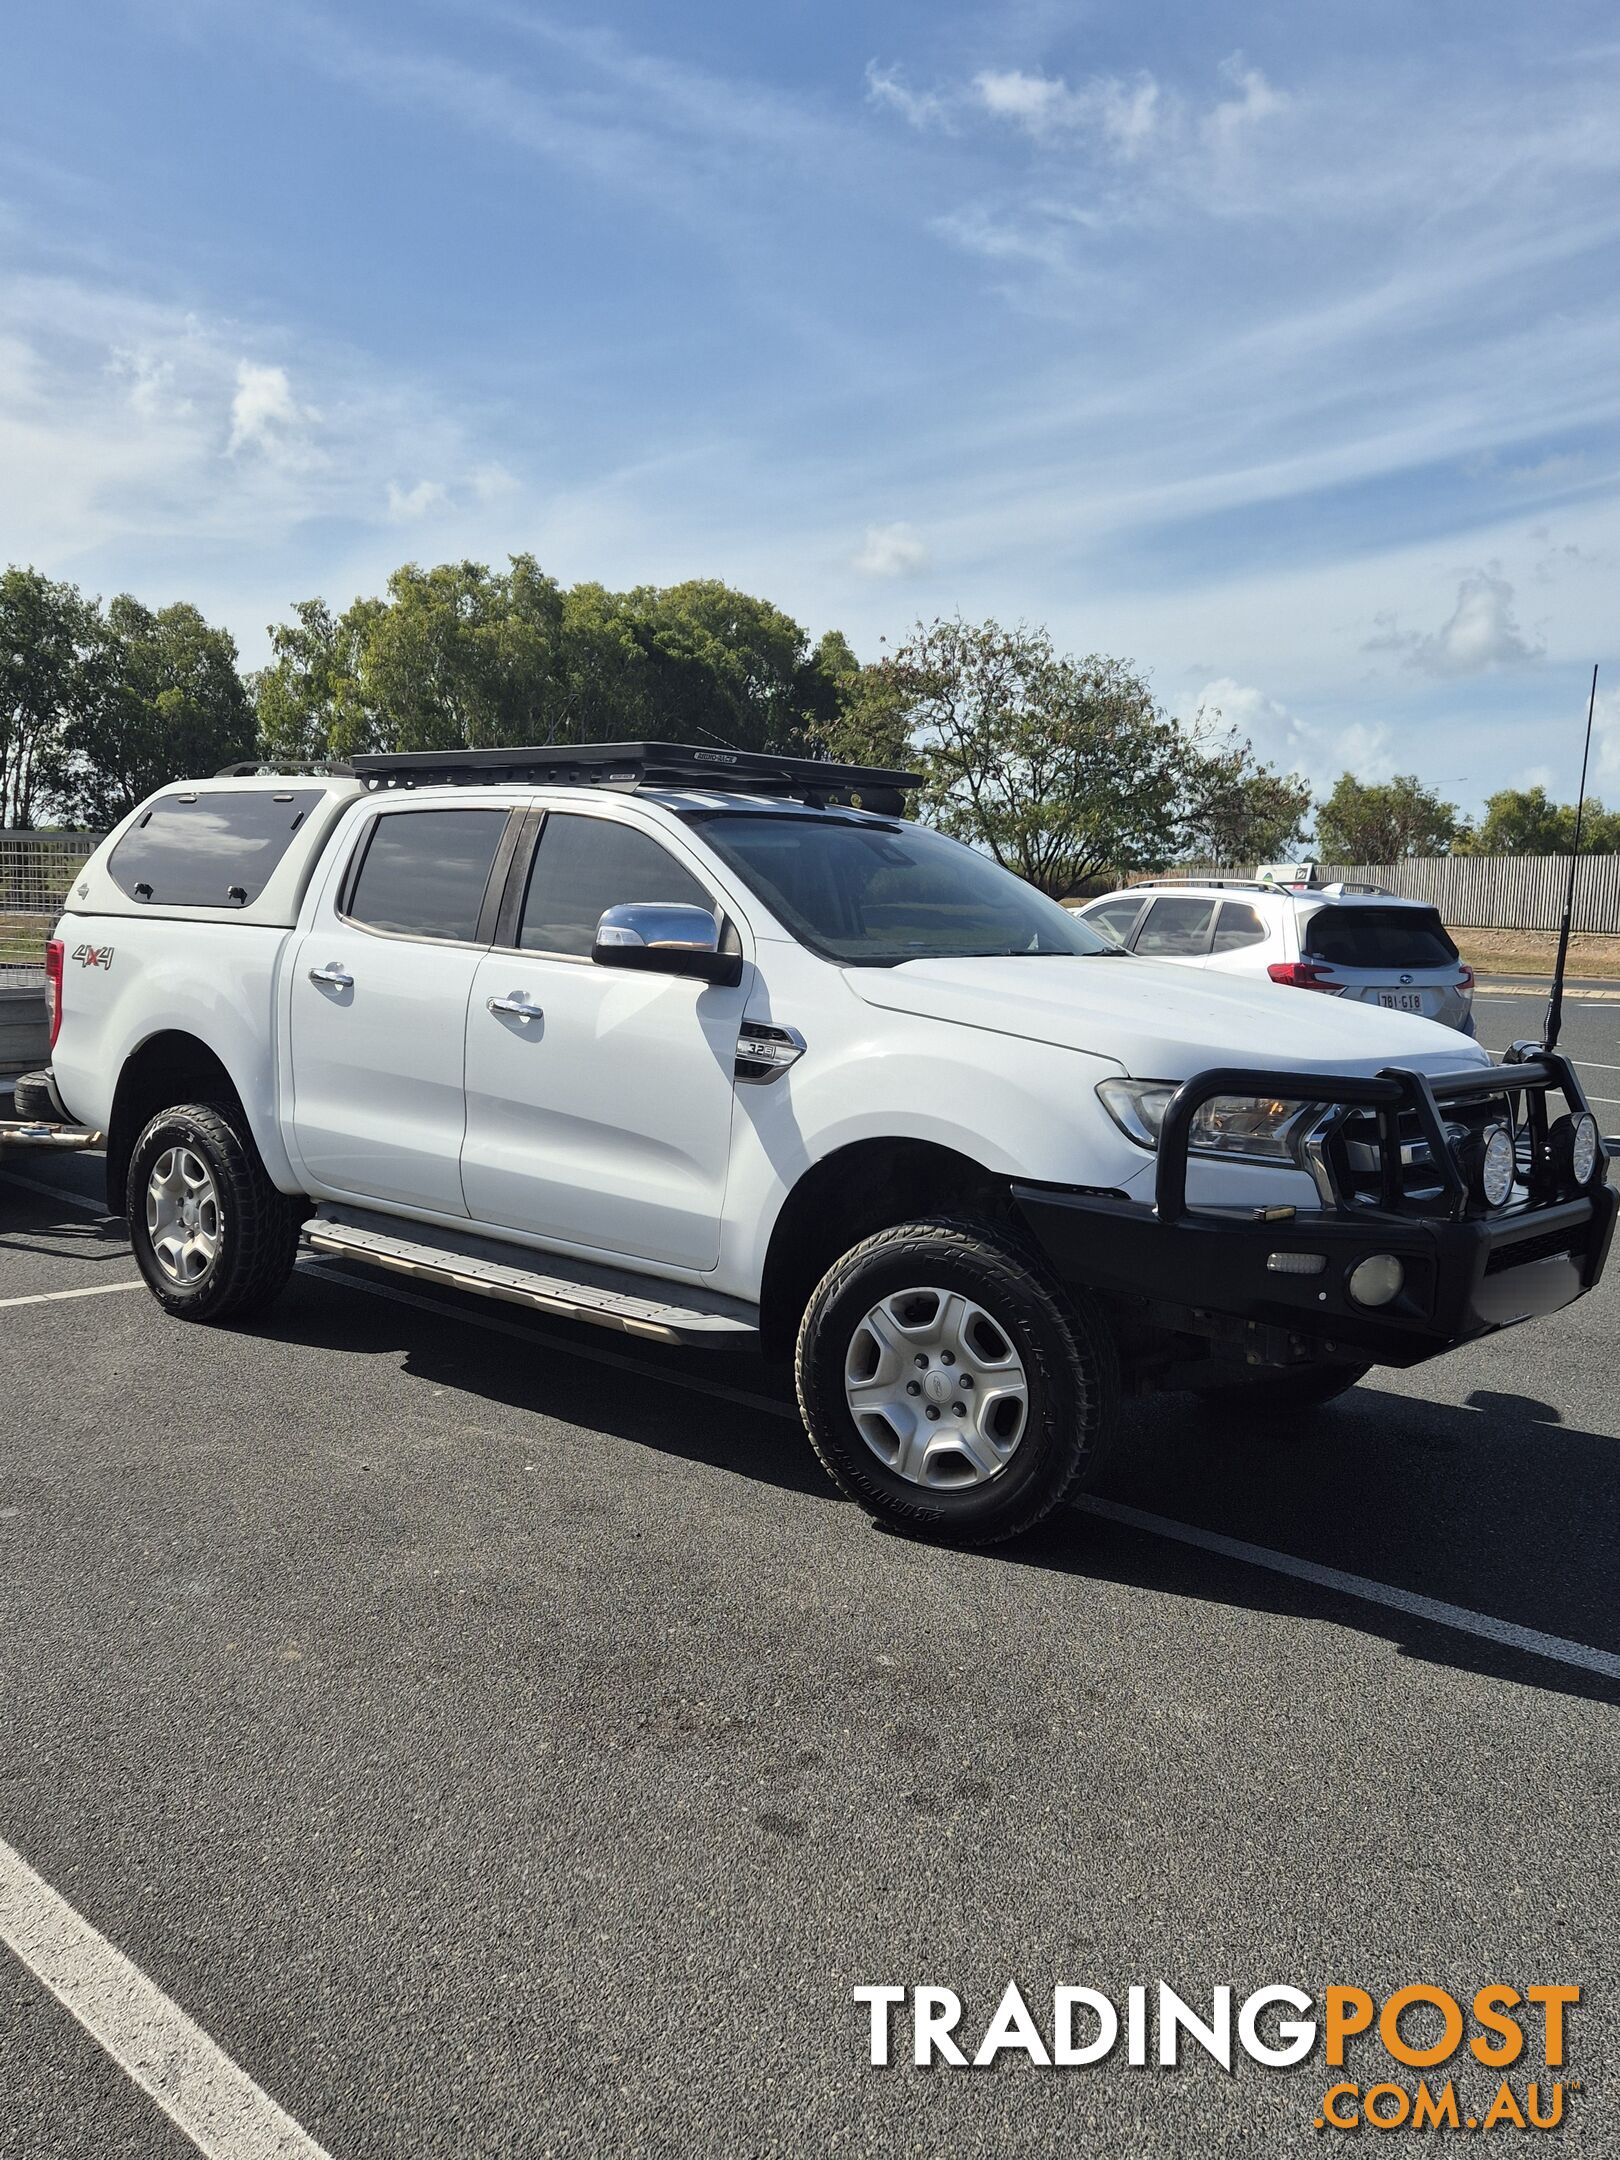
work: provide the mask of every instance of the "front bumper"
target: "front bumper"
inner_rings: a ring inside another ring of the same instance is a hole
[[[1368,1078],[1227,1070],[1198,1076],[1179,1090],[1163,1120],[1153,1206],[1111,1194],[1018,1184],[1013,1193],[1026,1222],[1062,1279],[1134,1302],[1164,1329],[1205,1338],[1249,1365],[1284,1366],[1323,1359],[1410,1366],[1479,1336],[1565,1306],[1596,1285],[1607,1258],[1620,1198],[1604,1181],[1575,1194],[1552,1191],[1546,1166],[1547,1093],[1561,1092],[1572,1112],[1586,1109],[1574,1071],[1558,1057],[1436,1081],[1398,1069]],[[1192,1119],[1203,1103],[1218,1095],[1304,1096],[1312,1099],[1377,1111],[1392,1165],[1378,1205],[1345,1198],[1319,1209],[1247,1211],[1192,1208],[1186,1201],[1187,1148]],[[1414,1111],[1449,1169],[1439,1107],[1471,1092],[1518,1095],[1528,1160],[1529,1197],[1495,1214],[1473,1210],[1461,1173],[1446,1177],[1439,1194],[1415,1205],[1400,1191],[1398,1116]],[[1352,1299],[1347,1282],[1359,1262],[1391,1254],[1403,1264],[1404,1285],[1392,1303],[1371,1310]],[[1315,1274],[1279,1272],[1267,1262],[1282,1255],[1321,1258]]]

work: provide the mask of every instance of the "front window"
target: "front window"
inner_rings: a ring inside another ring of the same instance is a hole
[[[1104,954],[1119,950],[1072,913],[968,847],[917,825],[796,814],[692,812],[708,843],[799,939],[824,957],[847,965],[892,966],[916,959],[1043,954]]]

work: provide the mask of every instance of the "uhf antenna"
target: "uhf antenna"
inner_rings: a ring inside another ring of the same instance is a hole
[[[1544,1026],[1543,1049],[1551,1053],[1556,1047],[1561,1025],[1564,977],[1572,923],[1577,871],[1581,842],[1585,792],[1594,713],[1598,668],[1594,663],[1589,701],[1579,792],[1576,808],[1573,843],[1555,967]]]

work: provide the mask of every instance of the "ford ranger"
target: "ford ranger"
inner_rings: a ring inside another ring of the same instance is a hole
[[[756,1343],[792,1357],[806,1428],[832,1479],[873,1515],[922,1534],[981,1544],[1021,1532],[1100,1471],[1123,1389],[1219,1394],[1297,1423],[1379,1363],[1405,1367],[1582,1296],[1602,1271],[1616,1207],[1597,1130],[1570,1063],[1526,1043],[1498,1067],[1479,1046],[1424,1018],[1141,962],[988,859],[902,816],[911,774],[660,743],[362,756],[351,767],[247,768],[161,790],[105,839],[76,881],[51,948],[52,1064],[17,1088],[20,1115],[105,1132],[108,1188],[154,1297],[176,1318],[218,1322],[263,1306],[285,1283],[302,1239],[324,1254],[672,1344]]]

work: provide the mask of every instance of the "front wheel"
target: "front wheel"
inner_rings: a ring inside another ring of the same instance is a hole
[[[878,1519],[903,1530],[966,1545],[990,1545],[1029,1529],[1097,1472],[1118,1405],[1116,1361],[1106,1328],[1085,1306],[1064,1299],[995,1225],[929,1219],[900,1225],[868,1238],[838,1261],[817,1287],[803,1317],[796,1350],[797,1397],[816,1452],[838,1487]]]
[[[167,1108],[151,1119],[135,1143],[128,1174],[126,1210],[133,1254],[146,1282],[165,1309],[178,1317],[210,1322],[257,1309],[279,1293],[295,1261],[302,1210],[270,1182],[240,1113],[212,1104],[194,1103]]]

